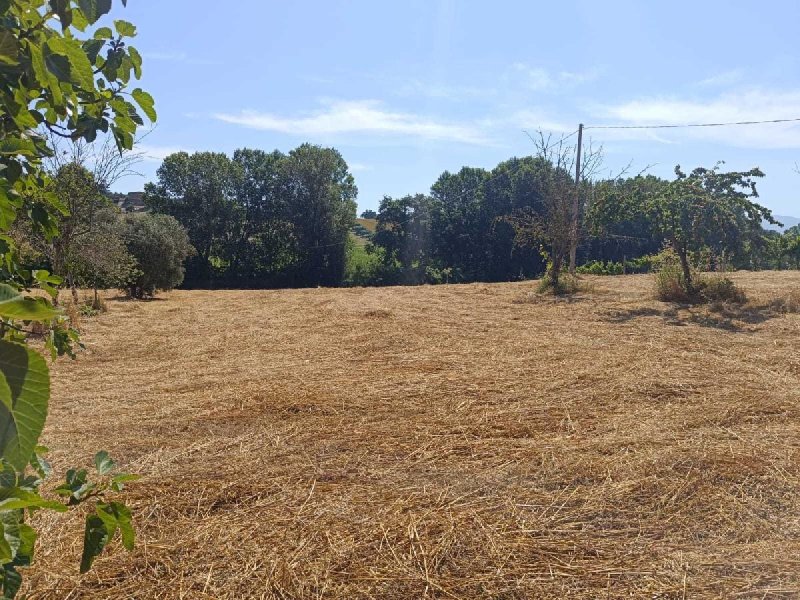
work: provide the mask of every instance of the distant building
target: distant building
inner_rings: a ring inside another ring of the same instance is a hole
[[[124,213],[133,213],[144,212],[147,210],[143,198],[144,192],[130,192],[126,194],[118,193],[113,193],[109,195],[112,202]]]

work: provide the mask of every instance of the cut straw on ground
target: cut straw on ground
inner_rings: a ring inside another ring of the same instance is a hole
[[[653,301],[650,276],[587,278],[592,286],[571,299],[535,295],[535,283],[333,290],[171,292],[150,303],[108,299],[109,312],[84,322],[86,350],[77,360],[56,363],[51,415],[44,438],[58,474],[74,464],[88,464],[96,449],[107,449],[126,469],[144,476],[126,491],[136,513],[137,549],[130,555],[114,544],[88,575],[78,576],[82,515],[37,515],[45,541],[25,581],[28,598],[789,598],[800,594],[800,313],[776,309],[800,283],[799,272],[733,274],[750,299],[746,306],[684,307]]]

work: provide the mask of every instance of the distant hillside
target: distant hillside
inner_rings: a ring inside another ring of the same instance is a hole
[[[373,234],[375,232],[377,224],[377,220],[373,219],[357,218],[356,220],[356,224],[361,226]]]
[[[782,228],[768,223],[764,223],[764,228],[777,231],[782,231],[786,229],[790,228],[796,225],[800,225],[800,218],[796,217],[789,216],[783,215],[772,215],[776,220],[783,224]]]
[[[355,224],[351,229],[351,235],[356,243],[363,246],[370,241],[376,228],[376,220],[370,219],[357,218]]]

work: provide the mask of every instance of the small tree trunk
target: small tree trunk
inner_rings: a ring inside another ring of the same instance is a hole
[[[79,303],[79,298],[77,288],[74,282],[74,279],[72,275],[68,275],[68,282],[71,292],[73,303],[77,306]]]
[[[678,252],[683,273],[685,290],[690,295],[694,292],[692,279],[691,276],[691,271],[689,263],[687,254],[685,249],[680,249]]]
[[[552,287],[555,292],[559,289],[560,275],[562,263],[562,258],[560,254],[554,253],[551,260],[551,264],[549,276]]]

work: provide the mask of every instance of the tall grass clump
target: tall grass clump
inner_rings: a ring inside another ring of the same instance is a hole
[[[670,249],[666,249],[658,255],[657,263],[658,267],[655,273],[655,294],[657,299],[662,301],[689,304],[712,303],[732,303],[741,304],[746,302],[746,297],[744,293],[729,277],[717,274],[701,274],[692,269],[691,276],[691,281],[688,282],[678,256]]]
[[[541,279],[537,287],[537,292],[541,294],[551,294],[556,296],[560,296],[573,294],[583,289],[582,284],[578,278],[563,272],[555,281],[550,277],[548,272]]]

